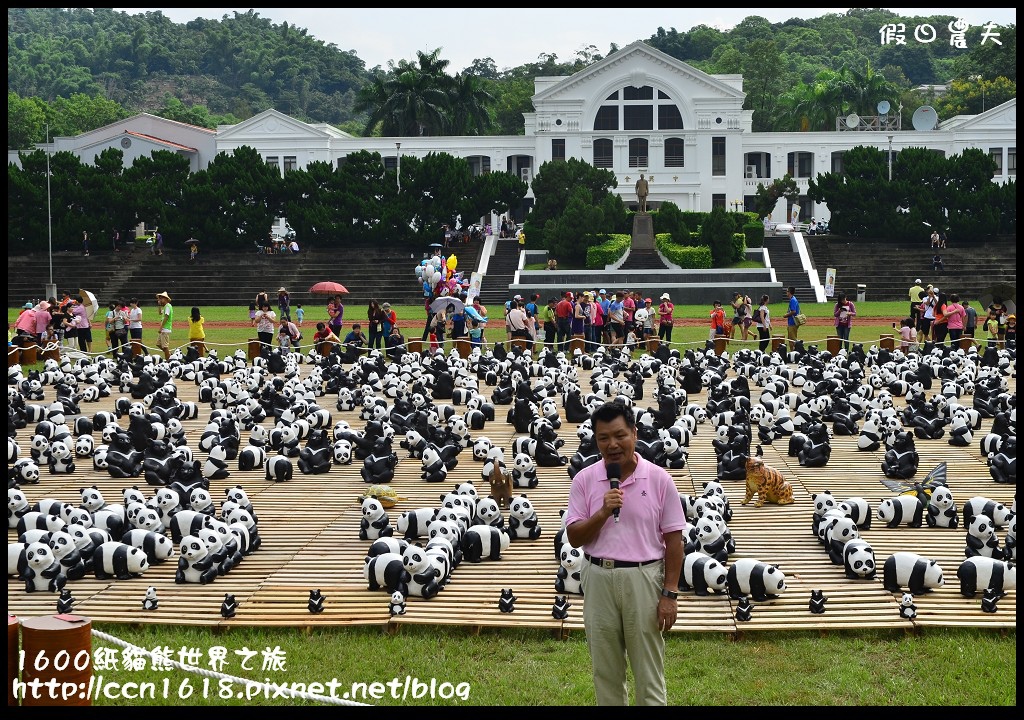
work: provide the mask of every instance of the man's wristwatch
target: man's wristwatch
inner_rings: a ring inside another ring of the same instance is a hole
[[[661,596],[675,600],[678,598],[678,593],[664,588],[661,591]]]

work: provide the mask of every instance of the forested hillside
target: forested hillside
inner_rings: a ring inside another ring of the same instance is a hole
[[[605,57],[594,45],[578,51],[573,59],[547,54],[517,67],[498,69],[491,57],[478,58],[469,68],[450,68],[442,53],[416,53],[417,60],[400,59],[370,71],[355,53],[318,40],[306,28],[274,23],[251,10],[218,20],[196,19],[184,24],[173,23],[159,11],[134,16],[104,8],[17,8],[8,10],[9,148],[22,149],[45,139],[46,124],[54,135],[73,135],[143,111],[208,127],[240,121],[271,107],[307,121],[328,122],[355,134],[514,134],[523,132],[522,112],[530,112],[535,75],[569,75]],[[661,26],[651,38],[623,38],[623,45],[638,39],[710,73],[743,73],[747,108],[754,110],[754,130],[825,130],[833,128],[836,116],[851,112],[869,113],[880,98],[904,107],[905,119],[921,104],[934,103],[941,118],[982,111],[1015,96],[1016,64],[1015,25],[997,27],[1001,44],[981,42],[982,27],[970,27],[965,33],[966,50],[950,46],[948,26],[957,19],[951,16],[899,16],[882,9],[853,9],[846,13],[774,23],[752,15],[728,32],[700,25],[684,33]],[[907,25],[907,44],[882,44],[879,31],[887,22]],[[936,29],[939,36],[931,44],[915,41],[912,28],[925,23]],[[940,98],[914,88],[920,85],[952,82],[951,91]],[[418,104],[428,115],[418,115],[407,109]]]

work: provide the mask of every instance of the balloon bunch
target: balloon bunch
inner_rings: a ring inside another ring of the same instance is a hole
[[[455,255],[443,256],[435,255],[428,259],[423,259],[415,269],[415,274],[423,289],[423,296],[430,299],[452,295],[458,295],[463,285],[468,285],[468,281],[463,279],[463,272],[456,272],[458,259]]]

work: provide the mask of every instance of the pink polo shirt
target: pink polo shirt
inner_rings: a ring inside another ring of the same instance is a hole
[[[947,330],[960,330],[964,329],[964,321],[966,316],[966,312],[962,305],[958,303],[950,303],[946,305]]]
[[[668,472],[635,454],[638,466],[632,475],[621,480],[620,488],[624,494],[619,523],[615,524],[613,516],[608,518],[596,539],[582,548],[586,553],[594,557],[624,561],[643,562],[663,558],[665,554],[664,534],[686,528],[686,520],[675,484]],[[602,508],[604,495],[609,487],[604,461],[589,466],[578,472],[572,482],[565,522],[566,526],[589,518]]]

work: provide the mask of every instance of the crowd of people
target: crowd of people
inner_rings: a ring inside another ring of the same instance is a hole
[[[539,294],[513,296],[504,305],[505,336],[509,342],[519,341],[532,351],[542,345],[565,353],[577,346],[589,353],[601,346],[655,351],[661,342],[671,343],[677,313],[669,292],[662,293],[657,300],[629,290],[566,291],[544,302]],[[143,311],[138,298],[110,300],[102,317],[81,296],[64,290],[61,298],[25,303],[13,325],[14,340],[21,344],[28,340],[43,346],[53,342],[88,353],[93,351],[93,319],[103,322],[102,338],[109,353],[150,352],[142,343]],[[1016,316],[1007,305],[996,298],[981,314],[970,302],[917,279],[909,291],[909,316],[894,325],[904,352],[918,348],[924,341],[957,343],[962,337],[984,337],[991,348],[1016,341]],[[327,299],[323,321],[317,321],[311,347],[324,355],[336,351],[352,358],[371,349],[383,350],[395,360],[408,346],[391,303],[371,300],[366,308],[366,324],[355,322],[345,331],[345,307],[341,293]],[[420,339],[425,350],[445,349],[448,341],[467,339],[472,346],[483,346],[489,313],[477,294],[470,300],[465,289],[449,297],[424,298],[425,321]],[[736,291],[728,305],[715,299],[710,310],[708,340],[757,340],[760,351],[768,351],[774,326],[768,294],[762,294],[757,303],[744,291]],[[275,312],[268,292],[260,292],[249,308],[249,319],[263,349],[302,350],[303,305],[293,305],[286,287],[279,288]],[[851,349],[850,333],[857,314],[856,305],[845,292],[837,291],[833,311],[835,334],[844,349]],[[159,318],[157,349],[169,358],[173,313],[170,296],[165,291],[156,295]],[[785,290],[785,311],[780,321],[785,324],[787,343],[795,343],[804,320],[793,286]],[[190,309],[188,342],[201,354],[205,352],[205,321],[199,307]]]

